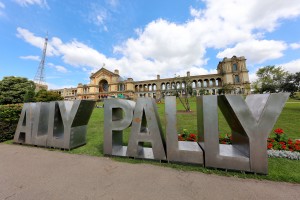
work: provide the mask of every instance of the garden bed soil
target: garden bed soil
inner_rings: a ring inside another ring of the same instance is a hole
[[[177,113],[182,114],[193,114],[195,111],[190,110],[192,111],[181,110],[177,110]]]

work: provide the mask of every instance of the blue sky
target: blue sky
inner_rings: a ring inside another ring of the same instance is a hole
[[[39,64],[45,37],[47,33],[49,38],[45,68],[46,81],[51,89],[75,86],[79,83],[88,83],[90,74],[98,70],[105,64],[105,68],[110,70],[119,69],[121,76],[135,80],[154,79],[159,73],[162,78],[177,75],[185,75],[187,70],[193,75],[215,73],[218,62],[224,57],[241,56],[246,56],[251,81],[255,79],[255,72],[259,67],[269,65],[279,65],[291,72],[300,72],[300,0],[251,0],[163,0],[33,0],[0,0],[0,80],[5,76],[20,76],[34,79]]]

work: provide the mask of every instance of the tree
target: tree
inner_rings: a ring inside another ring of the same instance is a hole
[[[6,104],[23,103],[25,95],[27,92],[35,89],[35,85],[33,81],[28,80],[27,78],[10,76],[8,77],[4,77],[0,82],[0,104]]]
[[[181,103],[186,111],[191,111],[188,97],[193,94],[192,83],[192,82],[189,77],[184,77],[180,78],[183,84],[184,82],[184,87],[178,87],[176,83],[177,83],[177,78],[179,79],[179,76],[174,78],[176,79],[174,80],[175,84],[174,86],[176,94],[176,97],[178,97]]]
[[[52,91],[48,91],[44,89],[43,89],[39,91],[38,91],[35,97],[35,101],[38,102],[47,102],[52,101],[63,100],[63,97],[62,97],[58,94]]]
[[[294,75],[294,83],[298,89],[297,91],[300,91],[300,72],[296,72]]]
[[[206,93],[207,93],[205,89],[200,89],[199,91],[199,95],[206,95]]]
[[[24,96],[24,102],[35,102],[35,91],[33,89],[29,89]]]
[[[257,93],[267,93],[265,92],[273,93],[281,91],[281,86],[285,81],[286,77],[288,76],[288,72],[287,72],[281,68],[283,67],[267,66],[260,68],[256,73],[256,74],[258,78],[253,84],[254,92]]]
[[[224,83],[222,87],[218,92],[220,94],[231,94],[232,92],[233,90],[234,92],[234,88],[232,84],[226,84]]]
[[[298,72],[294,74],[289,74],[285,80],[285,81],[281,86],[281,90],[284,92],[291,92],[290,97],[294,97],[295,93],[295,92],[299,91],[300,77],[300,72]]]

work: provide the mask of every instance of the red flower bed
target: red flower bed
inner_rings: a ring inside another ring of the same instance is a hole
[[[300,140],[295,140],[293,141],[292,139],[288,138],[287,137],[283,130],[280,128],[278,128],[274,130],[275,136],[268,138],[268,149],[279,150],[296,151],[300,152]]]
[[[283,135],[283,129],[279,128],[278,128],[274,130],[275,134],[281,135],[282,133]]]
[[[268,138],[267,143],[267,149],[278,150],[295,151],[300,152],[300,140],[293,140],[289,138],[288,139],[282,128],[278,128],[274,130],[275,136],[271,137]],[[193,133],[188,133],[187,129],[183,129],[182,133],[178,135],[178,140],[181,141],[191,141],[196,142],[197,140],[197,135]],[[219,139],[219,143],[222,144],[232,144],[232,136],[226,133],[225,137],[220,137]]]
[[[182,133],[183,132],[184,133],[178,134],[178,140],[181,141],[189,141],[196,142],[197,140],[197,135],[193,133],[189,133],[187,129],[183,129]]]

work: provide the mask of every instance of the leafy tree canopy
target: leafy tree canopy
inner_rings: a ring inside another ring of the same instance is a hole
[[[233,86],[234,85],[228,84],[226,84],[224,83],[221,89],[219,89],[218,93],[221,94],[231,94],[231,92],[235,90]]]
[[[47,102],[52,101],[63,100],[63,97],[62,97],[58,94],[52,91],[48,91],[44,89],[43,89],[39,91],[38,91],[35,97],[35,101],[38,102]]]
[[[256,73],[256,74],[258,78],[256,81],[252,83],[252,87],[253,87],[255,93],[266,93],[287,92],[291,92],[290,97],[294,97],[295,92],[299,91],[300,87],[300,72],[299,72],[292,74],[289,73],[280,67],[270,66],[265,66],[267,67],[260,68]]]
[[[289,74],[285,80],[285,81],[281,86],[281,90],[285,92],[289,92],[292,94],[289,96],[294,97],[295,93],[295,92],[299,91],[300,87],[300,72],[298,72],[294,74]]]
[[[8,77],[4,77],[0,82],[0,104],[6,104],[23,103],[24,101],[25,94],[29,92],[30,91],[34,91],[35,87],[35,86],[34,82],[27,79],[28,78],[10,76]]]
[[[282,67],[270,66],[266,66],[261,68],[256,72],[256,74],[258,78],[253,84],[254,92],[257,93],[263,93],[268,92],[273,93],[281,91],[281,86],[285,81],[288,75],[288,71],[287,73]]]

